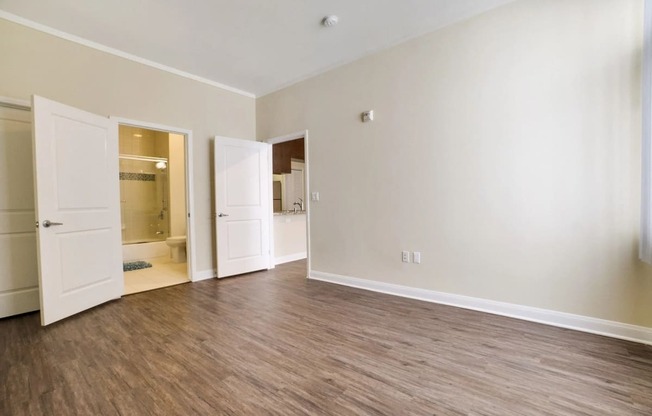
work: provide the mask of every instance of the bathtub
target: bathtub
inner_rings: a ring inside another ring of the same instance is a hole
[[[122,245],[123,255],[123,261],[143,260],[145,259],[157,257],[170,256],[170,250],[165,241],[157,241],[155,242],[128,242]]]

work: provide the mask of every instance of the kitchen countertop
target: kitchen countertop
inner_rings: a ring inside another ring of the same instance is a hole
[[[301,211],[297,211],[289,210],[291,211],[274,212],[274,216],[294,215],[298,215],[305,214],[306,212],[305,210]]]

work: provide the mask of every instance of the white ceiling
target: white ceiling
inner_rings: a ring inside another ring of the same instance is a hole
[[[278,89],[368,54],[472,16],[514,0],[191,0],[0,0],[0,10],[75,36],[259,96]],[[341,23],[332,28],[324,28],[319,22],[327,14],[338,14]]]

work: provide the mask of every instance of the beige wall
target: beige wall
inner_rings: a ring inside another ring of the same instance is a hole
[[[258,137],[262,139],[309,128],[311,190],[321,192],[321,201],[311,205],[311,262],[314,270],[554,310],[652,327],[652,269],[637,260],[640,190],[640,165],[642,0],[522,0],[350,64],[256,100]],[[401,263],[400,250],[422,251],[422,265]],[[376,122],[360,123],[360,112],[375,109]]]
[[[169,197],[170,207],[170,228],[171,236],[182,236],[186,235],[186,199],[185,166],[184,136],[177,134],[169,134],[169,185],[170,193]]]
[[[36,94],[98,114],[116,116],[179,127],[193,130],[194,184],[195,197],[193,203],[195,212],[197,269],[201,271],[214,269],[214,227],[211,215],[213,202],[211,159],[212,137],[218,135],[248,139],[255,138],[255,103],[253,99],[161,71],[61,39],[0,19],[0,96],[29,100],[30,94]]]

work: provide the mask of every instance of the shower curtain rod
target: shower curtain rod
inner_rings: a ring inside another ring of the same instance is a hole
[[[119,159],[136,160],[140,161],[157,162],[168,162],[167,158],[160,157],[138,156],[140,155],[119,154]]]

